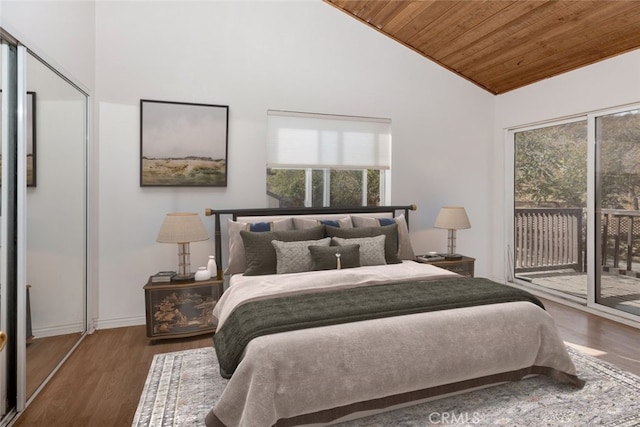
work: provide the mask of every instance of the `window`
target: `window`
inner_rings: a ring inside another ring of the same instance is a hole
[[[303,113],[269,110],[268,115],[267,163],[267,194],[279,207],[299,207],[384,205],[389,198],[388,191],[389,187],[391,156],[390,120],[386,119]]]

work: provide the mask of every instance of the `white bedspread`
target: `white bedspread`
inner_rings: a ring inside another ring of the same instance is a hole
[[[253,339],[246,348],[243,358],[221,397],[206,419],[207,426],[258,426],[330,423],[342,416],[386,407],[466,389],[519,378],[529,373],[544,373],[569,383],[575,376],[575,369],[551,318],[543,309],[529,302],[512,302],[385,318],[274,334]],[[222,325],[235,306],[246,300],[263,298],[274,293],[282,295],[322,287],[327,288],[432,277],[454,274],[430,265],[405,262],[403,264],[298,274],[233,278],[230,288],[219,301],[214,314]]]

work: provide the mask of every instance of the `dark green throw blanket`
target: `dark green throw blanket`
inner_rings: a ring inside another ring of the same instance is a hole
[[[265,299],[245,303],[237,307],[214,336],[214,344],[220,366],[220,373],[225,378],[230,378],[237,367],[245,347],[253,338],[275,333],[387,317],[464,307],[516,301],[529,301],[544,309],[543,304],[534,296],[528,292],[481,278],[454,277],[435,280],[373,285],[327,291],[323,290],[317,292]]]

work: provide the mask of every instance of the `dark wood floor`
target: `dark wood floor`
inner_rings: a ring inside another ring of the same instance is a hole
[[[580,346],[579,350],[609,362],[621,368],[640,376],[640,329],[626,325],[572,308],[541,298],[547,310],[553,318],[557,326],[562,339],[566,342]]]
[[[16,426],[78,427],[95,426],[130,426],[142,391],[148,370],[154,354],[203,347],[211,345],[211,337],[204,337],[166,341],[160,341],[156,344],[149,344],[145,337],[145,327],[139,326],[98,331],[87,337],[17,421]],[[582,347],[589,352],[640,376],[640,330],[549,301],[544,300],[547,309],[555,320],[562,338],[566,341]]]
[[[81,334],[75,333],[49,337],[33,339],[28,342],[26,351],[27,365],[27,378],[26,393],[29,398],[33,393],[48,376],[80,338]]]
[[[91,335],[87,336],[56,374],[28,407],[16,422],[14,426],[83,427],[96,426],[105,427],[110,426],[119,427],[131,425],[150,365],[154,354],[198,348],[212,345],[211,336],[205,336],[175,340],[166,340],[151,344],[146,338],[144,326],[100,330]]]

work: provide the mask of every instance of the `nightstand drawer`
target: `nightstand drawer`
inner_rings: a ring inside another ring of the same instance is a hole
[[[463,264],[458,264],[447,266],[442,266],[442,268],[444,268],[450,271],[463,275],[471,277],[473,277],[474,273],[474,267],[473,263],[465,263]]]

